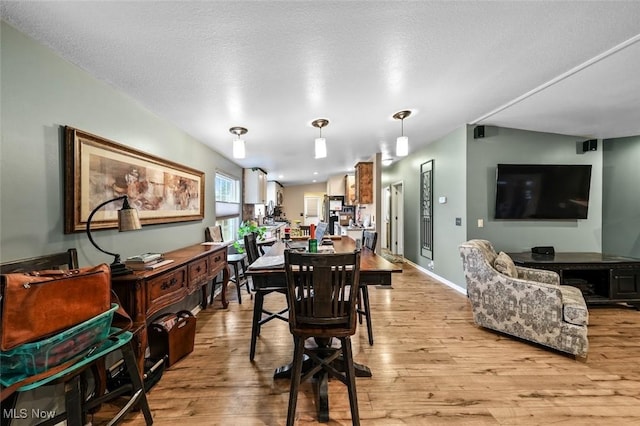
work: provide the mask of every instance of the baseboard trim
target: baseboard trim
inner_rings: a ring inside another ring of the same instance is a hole
[[[406,258],[404,260],[405,263],[408,263],[417,269],[442,283],[443,284],[449,287],[463,295],[467,295],[466,289],[442,277],[427,269],[426,269],[419,265],[412,262]]]

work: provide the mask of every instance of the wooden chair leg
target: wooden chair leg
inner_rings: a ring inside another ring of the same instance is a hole
[[[260,333],[260,322],[262,315],[264,295],[261,291],[257,291],[255,296],[253,317],[252,326],[251,342],[250,351],[250,360],[253,361],[254,360],[257,338]]]
[[[371,314],[369,299],[368,289],[366,285],[362,285],[361,288],[362,299],[363,309],[366,321],[368,336],[369,344],[372,345],[374,344],[373,331],[372,327]]]
[[[301,379],[304,354],[305,339],[301,337],[295,338],[294,348],[293,369],[291,379],[290,391],[288,408],[287,419],[287,426],[293,426],[295,422],[295,416],[298,392]]]
[[[352,419],[352,425],[359,426],[360,422],[355,379],[355,373],[351,343],[350,337],[349,336],[340,339],[341,341],[343,356],[345,363],[345,372]]]
[[[242,260],[242,269],[245,280],[245,286],[248,294],[251,295],[251,292],[249,284],[249,277],[246,275],[247,265],[245,261],[246,258]]]
[[[242,304],[241,289],[241,280],[239,272],[239,266],[238,262],[234,262],[233,264],[235,276],[235,281],[237,293],[238,301],[239,304]]]
[[[133,387],[131,401],[140,408],[144,416],[146,425],[150,425],[153,424],[153,420],[146,396],[146,391],[141,376],[137,366],[137,362],[132,347],[132,341],[123,346],[122,349],[123,358]]]

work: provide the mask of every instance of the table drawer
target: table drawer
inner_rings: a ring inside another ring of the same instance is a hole
[[[169,304],[174,303],[182,299],[185,295],[187,291],[187,271],[186,266],[170,271],[150,280],[147,285],[147,310],[146,314],[150,315]]]
[[[209,264],[210,262],[209,257],[203,257],[191,263],[188,265],[189,279],[189,289],[192,291],[197,288],[203,283],[207,281],[210,275],[210,269]]]
[[[210,273],[208,277],[212,278],[225,268],[227,263],[227,250],[221,250],[209,256]]]

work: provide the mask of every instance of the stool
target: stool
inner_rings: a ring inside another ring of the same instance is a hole
[[[84,425],[86,414],[100,405],[106,402],[130,392],[131,396],[126,404],[114,417],[108,424],[112,425],[118,423],[134,406],[139,406],[143,413],[146,425],[151,425],[153,421],[146,397],[144,388],[133,351],[131,341],[133,336],[132,332],[124,332],[118,335],[106,339],[96,345],[93,352],[70,366],[52,375],[30,383],[18,388],[16,392],[28,391],[56,381],[63,381],[65,385],[65,412],[38,425],[55,425],[66,419],[68,425]],[[131,384],[124,385],[104,395],[85,401],[81,384],[80,375],[88,367],[118,349],[122,351],[124,361],[131,380]],[[1,385],[10,386],[18,381],[28,381],[29,377],[16,379],[2,380]],[[16,398],[12,397],[11,408],[15,406]],[[118,332],[116,328],[111,332]]]
[[[241,254],[228,254],[227,263],[234,268],[234,276],[229,280],[234,282],[236,285],[238,300],[239,304],[242,304],[241,295],[241,286],[245,285],[248,294],[251,295],[251,292],[249,287],[247,278],[244,273],[246,269],[246,263],[247,255],[243,253]],[[242,274],[239,272],[242,271]]]

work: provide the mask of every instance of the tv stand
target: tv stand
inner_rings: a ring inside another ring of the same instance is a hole
[[[557,252],[553,255],[542,255],[525,252],[521,253],[508,253],[516,265],[533,268],[549,270],[559,273],[561,284],[574,286],[580,289],[589,305],[620,303],[626,303],[640,310],[640,259],[617,256],[612,256],[590,252]]]

